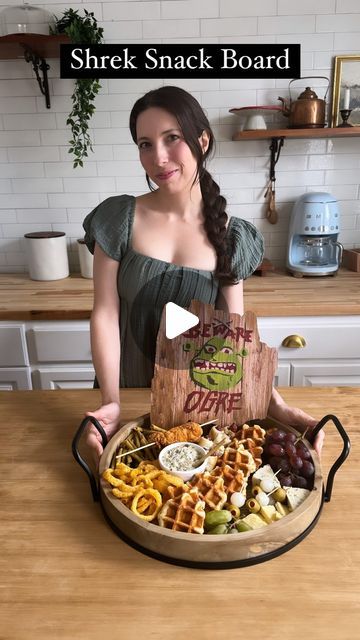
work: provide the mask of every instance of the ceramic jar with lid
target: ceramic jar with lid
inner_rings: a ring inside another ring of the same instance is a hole
[[[25,234],[26,251],[27,255],[30,278],[34,280],[56,280],[65,278],[69,276],[69,266],[66,241],[66,235],[64,232],[50,231],[45,232],[37,232]]]

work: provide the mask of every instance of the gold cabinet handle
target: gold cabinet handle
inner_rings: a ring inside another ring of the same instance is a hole
[[[306,346],[306,342],[304,338],[304,337],[294,334],[286,337],[282,342],[282,346],[286,347],[287,348],[302,348]]]

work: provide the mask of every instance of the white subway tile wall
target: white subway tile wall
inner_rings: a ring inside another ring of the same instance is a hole
[[[141,194],[149,189],[128,129],[129,112],[136,99],[148,90],[164,84],[176,84],[193,93],[205,109],[217,138],[217,150],[209,167],[228,201],[228,214],[251,220],[264,235],[267,256],[280,267],[285,261],[289,219],[294,201],[305,192],[319,190],[331,192],[339,200],[342,217],[340,239],[347,248],[360,247],[360,138],[319,140],[310,139],[286,141],[277,166],[276,194],[279,216],[277,225],[270,225],[265,217],[264,194],[269,168],[269,141],[232,142],[231,138],[241,122],[228,112],[229,108],[263,103],[278,104],[278,95],[288,95],[288,80],[174,79],[171,75],[165,80],[101,80],[102,88],[96,100],[96,112],[91,122],[91,133],[95,148],[82,168],[74,169],[69,149],[70,131],[66,125],[74,82],[59,79],[59,60],[51,59],[49,74],[51,109],[47,109],[31,66],[22,60],[0,60],[0,272],[27,271],[23,234],[34,231],[61,230],[67,233],[71,271],[79,271],[76,239],[83,236],[82,221],[86,214],[102,200],[118,193]],[[109,43],[235,43],[240,44],[301,43],[302,75],[332,75],[333,55],[360,54],[360,0],[303,0],[299,3],[289,0],[174,0],[153,1],[139,0],[92,2],[84,1],[70,4],[75,9],[93,11]],[[70,5],[52,0],[36,0],[35,5],[42,5],[59,17]],[[272,127],[276,122],[286,124],[282,115],[266,117]],[[325,88],[319,79],[311,84],[321,95]],[[0,2],[0,10],[11,4],[19,4],[19,0]]]

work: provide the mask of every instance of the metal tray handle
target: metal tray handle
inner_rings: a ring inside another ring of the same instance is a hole
[[[92,423],[101,435],[103,448],[105,448],[108,442],[107,436],[103,428],[97,420],[97,419],[92,416],[87,416],[81,423],[72,441],[72,452],[75,459],[85,471],[89,478],[93,499],[95,502],[99,501],[99,489],[98,482],[92,471],[86,462],[79,453],[78,446],[81,437],[89,422]]]
[[[351,449],[350,440],[344,428],[337,417],[331,414],[328,414],[322,418],[312,431],[311,438],[311,443],[313,443],[317,435],[327,422],[332,421],[337,429],[343,441],[343,448],[341,453],[330,469],[328,474],[324,496],[324,501],[329,503],[331,497],[335,473],[344,462],[348,456]]]

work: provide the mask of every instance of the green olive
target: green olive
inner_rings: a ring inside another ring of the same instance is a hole
[[[214,510],[207,513],[205,517],[205,529],[211,529],[216,526],[226,524],[232,520],[232,514],[227,510]]]
[[[227,532],[227,528],[226,524],[220,524],[216,526],[210,529],[210,530],[206,532],[211,535],[217,535],[226,534]]]
[[[274,500],[281,503],[285,501],[287,496],[285,489],[279,487],[271,494]]]
[[[245,522],[242,520],[241,520],[236,524],[236,528],[238,532],[244,532],[252,530],[250,526]]]
[[[229,504],[231,503],[226,503],[224,506],[226,510],[227,510],[231,513],[233,518],[236,519],[238,519],[240,515],[240,508],[235,505]]]
[[[255,513],[259,512],[261,507],[260,506],[259,502],[256,499],[252,498],[246,502],[247,509],[248,508],[251,513]]]

